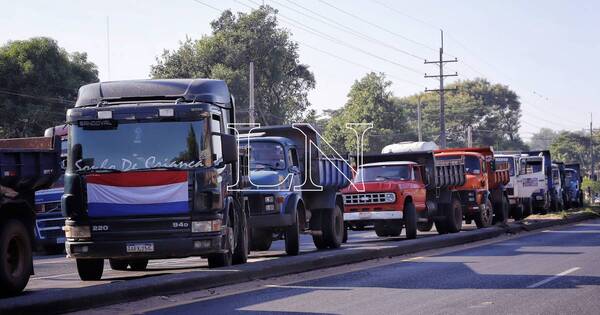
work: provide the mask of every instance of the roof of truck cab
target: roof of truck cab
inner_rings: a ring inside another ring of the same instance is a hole
[[[216,104],[226,107],[231,107],[231,96],[228,88],[224,80],[202,79],[148,79],[146,80],[135,80],[113,81],[101,82],[89,84],[80,87],[75,107],[94,106],[104,101],[109,102],[145,100],[162,100],[166,99],[173,100],[182,99],[187,102],[203,102]]]
[[[386,162],[379,162],[362,164],[360,167],[364,167],[383,166],[388,166],[407,165],[416,165],[417,163],[409,161],[388,161]]]

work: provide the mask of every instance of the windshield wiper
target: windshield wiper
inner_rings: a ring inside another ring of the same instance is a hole
[[[76,171],[77,174],[100,173],[121,173],[122,171],[117,169],[103,168],[95,168],[93,169]]]

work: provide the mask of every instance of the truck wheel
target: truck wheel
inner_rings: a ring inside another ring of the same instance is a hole
[[[376,234],[379,237],[386,237],[390,235],[390,233],[385,223],[383,222],[378,222],[380,221],[376,222],[375,221],[374,227]]]
[[[314,231],[321,231],[321,234],[317,235],[316,234],[312,234],[312,238],[316,248],[319,249],[324,249],[328,246],[323,235],[322,229],[322,225],[324,210],[318,210],[314,212],[313,211],[313,215],[310,220],[310,229]]]
[[[117,259],[109,259],[109,264],[112,270],[122,271],[126,270],[129,263],[127,260]]]
[[[344,226],[343,213],[339,205],[336,203],[335,207],[331,209],[323,209],[322,216],[322,222],[321,231],[322,231],[324,240],[328,247],[333,248],[339,248],[342,243],[344,230]]]
[[[523,202],[523,211],[522,218],[525,218],[532,214],[532,210],[533,206],[532,205],[532,201],[530,198],[526,198]]]
[[[148,259],[135,259],[129,261],[129,265],[132,271],[143,271],[147,269],[148,261]]]
[[[509,210],[510,204],[506,196],[503,196],[501,202],[497,203],[495,208],[494,206],[494,212],[493,223],[496,224],[500,223],[501,224],[506,224],[508,219],[509,214]]]
[[[417,235],[417,219],[416,208],[412,202],[408,202],[404,208],[404,223],[406,234],[407,239],[415,239]]]
[[[77,270],[79,275],[80,279],[84,281],[91,281],[100,280],[102,276],[103,272],[104,264],[104,259],[76,259]]]
[[[549,209],[553,212],[556,212],[558,209],[558,202],[555,197],[553,200],[552,198],[551,205],[551,209]]]
[[[25,226],[18,220],[12,219],[0,226],[0,296],[4,296],[17,294],[25,288],[32,272],[32,252],[30,236]]]
[[[345,225],[344,230],[344,234],[343,243],[347,243],[348,237],[348,233],[349,227]]]
[[[400,235],[402,231],[403,222],[399,220],[383,220],[377,221],[374,225],[376,234],[380,237],[396,237]]]
[[[290,226],[285,228],[285,250],[287,254],[293,256],[298,255],[299,251],[299,212],[302,209],[296,209],[295,222]]]
[[[233,262],[233,253],[235,246],[235,233],[234,228],[232,225],[232,220],[228,220],[228,223],[226,233],[227,248],[225,253],[216,253],[208,255],[207,260],[208,258],[208,264],[209,268],[216,268],[220,267],[231,266]]]
[[[265,229],[252,229],[251,234],[251,243],[250,247],[252,251],[267,251],[270,249],[272,242],[272,234],[271,230]]]
[[[463,215],[462,210],[462,205],[459,199],[453,198],[451,206],[450,204],[449,212],[446,219],[446,228],[449,233],[455,233],[459,232],[462,228]]]
[[[492,204],[490,200],[486,198],[485,202],[479,206],[479,210],[474,216],[474,218],[477,228],[482,228],[489,227],[492,223],[493,215],[493,211]]]
[[[522,200],[522,203],[512,208],[512,213],[511,215],[512,217],[515,221],[520,220],[522,219],[525,211],[524,209],[525,207],[525,200]]]
[[[237,224],[238,225],[236,233],[235,232],[236,237],[235,248],[232,259],[233,264],[243,264],[247,262],[249,250],[248,229],[247,223],[247,219],[246,215],[242,212],[239,216]]]
[[[418,231],[423,232],[427,232],[431,230],[434,224],[432,219],[430,219],[426,222],[419,222],[417,223],[417,227]]]

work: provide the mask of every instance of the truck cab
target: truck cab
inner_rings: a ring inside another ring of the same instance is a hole
[[[510,207],[510,214],[515,220],[519,220],[530,215],[532,212],[534,194],[539,191],[539,187],[545,186],[545,178],[542,166],[543,161],[541,157],[532,157],[516,153],[502,153],[495,156],[497,162],[506,162],[509,166],[510,181],[506,186],[506,191],[509,199]]]
[[[580,174],[580,165],[577,163],[570,164],[566,164],[565,173],[565,189],[564,187],[566,198],[565,203],[567,207],[579,207],[583,206],[583,192],[581,188],[582,178]]]
[[[564,180],[564,163],[560,162],[552,162],[552,179],[553,183],[552,198],[551,207],[552,211],[560,211],[564,209],[565,202],[564,201],[564,192],[563,188]]]
[[[205,79],[172,79],[168,80],[138,80],[105,82],[86,85],[80,88],[75,108],[68,110],[67,118],[69,142],[62,209],[65,220],[66,250],[68,257],[76,259],[79,276],[83,280],[97,280],[101,278],[105,259],[109,260],[111,267],[116,270],[145,270],[149,259],[158,259],[197,256],[206,257],[210,268],[246,262],[248,251],[246,206],[239,192],[229,190],[228,186],[236,183],[243,174],[237,174],[238,146],[232,129],[226,127],[235,122],[235,104],[224,81]]]

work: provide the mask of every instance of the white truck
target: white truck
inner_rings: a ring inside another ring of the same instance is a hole
[[[537,195],[546,196],[546,176],[544,172],[544,161],[542,156],[531,156],[517,152],[501,152],[496,155],[496,162],[505,162],[509,165],[510,181],[506,186],[506,190],[509,198],[511,217],[517,220],[523,219],[531,214],[535,200]]]

